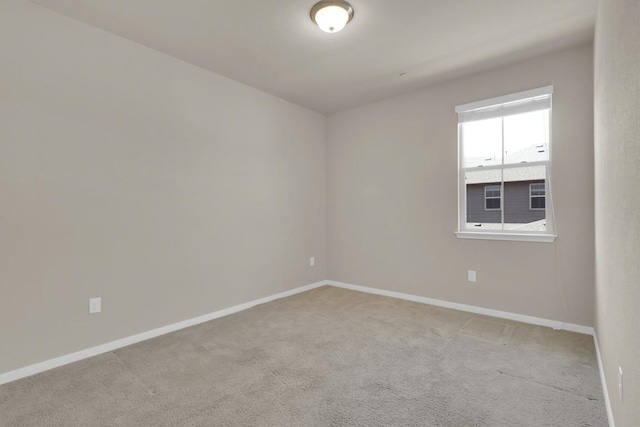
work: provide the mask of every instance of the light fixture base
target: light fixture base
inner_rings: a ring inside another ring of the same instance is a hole
[[[353,18],[354,14],[354,10],[352,6],[347,2],[343,0],[322,0],[318,2],[311,8],[310,15],[311,20],[323,30],[323,31],[331,33],[341,31]],[[343,25],[338,28],[336,28],[329,26],[324,26],[316,19],[318,12],[329,7],[337,7],[344,10],[348,16],[346,21]]]

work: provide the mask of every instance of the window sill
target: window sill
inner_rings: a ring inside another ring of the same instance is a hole
[[[512,241],[542,242],[553,242],[557,236],[554,234],[536,234],[514,233],[483,232],[463,231],[457,231],[455,233],[458,238],[465,239],[497,240]]]

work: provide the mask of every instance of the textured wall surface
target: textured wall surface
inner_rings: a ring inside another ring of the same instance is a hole
[[[327,126],[327,154],[329,279],[583,325],[593,326],[593,54],[589,44],[440,84],[426,89],[328,116]],[[457,118],[453,108],[457,105],[539,87],[554,84],[553,107],[553,189],[558,237],[554,243],[517,242],[457,239],[454,233],[457,227]],[[477,270],[478,282],[472,284],[467,281],[467,270]]]
[[[0,193],[2,201],[0,216],[0,373],[324,279],[326,278],[325,117],[316,113],[21,0],[1,0],[0,9],[2,65],[0,69]],[[88,297],[102,296],[103,312],[98,315],[87,315]],[[309,256],[315,256],[316,267],[309,267]]]
[[[596,30],[595,55],[595,160],[596,244],[596,330],[599,341],[608,391],[617,427],[631,427],[640,425],[640,156],[640,2],[633,0],[601,0]],[[624,383],[624,398],[621,402],[618,395],[618,367],[623,369]]]

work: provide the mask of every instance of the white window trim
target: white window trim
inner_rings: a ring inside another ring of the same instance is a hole
[[[463,159],[460,154],[462,149],[462,128],[458,120],[458,165],[459,175],[458,196],[459,206],[458,229],[455,233],[457,238],[468,239],[537,242],[553,242],[557,236],[554,231],[553,216],[550,200],[551,193],[550,184],[550,178],[552,163],[552,149],[548,153],[548,161],[542,163],[546,163],[545,190],[546,201],[545,205],[547,229],[552,231],[541,232],[531,231],[526,233],[506,231],[470,231],[465,228],[466,220],[466,193],[462,187],[465,180],[464,172],[465,170],[462,163]],[[551,85],[530,90],[519,92],[461,105],[455,108],[455,112],[459,114],[471,110],[488,107],[545,95],[552,95],[554,87]],[[549,148],[553,147],[552,116],[552,109],[550,105],[549,124]],[[502,169],[508,165],[500,165]],[[504,189],[500,192],[502,197]],[[533,165],[527,162],[527,166]],[[501,200],[501,212],[503,206]]]
[[[501,211],[502,209],[502,187],[499,183],[498,185],[485,185],[484,188],[484,205],[485,211]],[[500,201],[500,208],[487,208],[487,199],[499,199]],[[487,189],[490,187],[497,187],[500,194],[498,197],[488,197],[487,194]]]
[[[492,106],[516,101],[527,98],[533,98],[539,96],[549,95],[553,93],[553,85],[543,87],[511,94],[501,96],[479,101],[473,102],[455,107],[455,112],[458,113]]]
[[[529,209],[533,211],[542,211],[546,210],[546,185],[544,185],[544,183],[530,183],[529,186]],[[536,208],[532,207],[532,202],[534,197],[538,197],[537,198],[541,197],[545,199],[545,208]],[[532,187],[535,185],[540,185],[538,184],[543,184],[544,186],[545,193],[543,196],[537,195],[532,195]]]
[[[557,236],[556,234],[542,233],[525,233],[501,232],[493,231],[489,232],[461,231],[457,231],[455,234],[457,238],[464,239],[496,240],[507,241],[517,241],[540,242],[553,242]]]

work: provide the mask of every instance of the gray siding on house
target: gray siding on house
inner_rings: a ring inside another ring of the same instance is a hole
[[[505,205],[505,223],[528,223],[540,220],[545,219],[545,210],[530,210],[529,187],[531,183],[544,183],[544,180],[538,180],[534,181],[512,182],[505,183],[505,195],[504,199]]]
[[[545,219],[545,210],[531,210],[529,196],[529,184],[534,183],[544,183],[544,180],[536,180],[534,181],[508,182],[504,183],[504,189],[505,193],[503,198],[505,219],[505,223],[528,223],[540,220]],[[501,212],[497,211],[485,210],[485,186],[496,185],[500,185],[500,183],[485,183],[477,184],[467,185],[467,222],[480,223],[501,223]]]
[[[498,183],[488,183],[467,185],[467,222],[480,223],[501,223],[501,210],[485,210],[485,186],[496,185],[500,185],[499,181]]]

